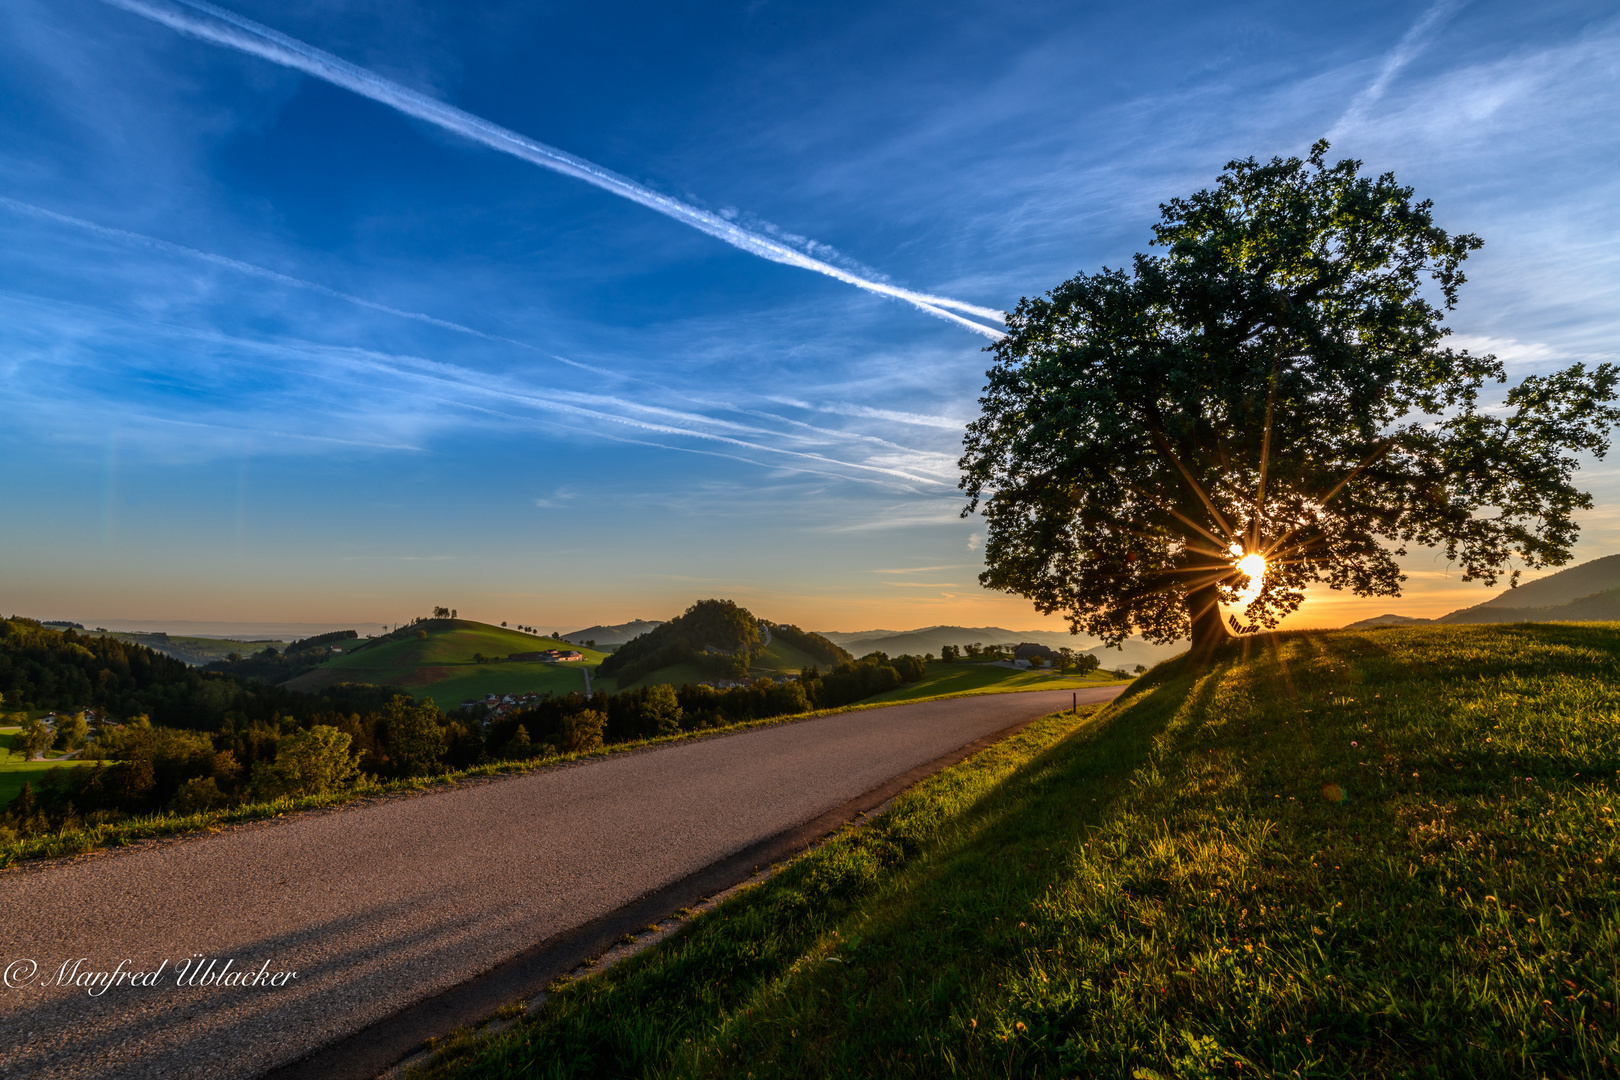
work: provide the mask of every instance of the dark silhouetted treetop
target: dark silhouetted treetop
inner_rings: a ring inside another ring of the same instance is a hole
[[[1484,383],[1507,381],[1497,358],[1445,347],[1444,312],[1455,307],[1465,257],[1482,242],[1472,235],[1450,236],[1393,176],[1362,177],[1357,160],[1325,165],[1326,142],[1317,143],[1307,159],[1233,160],[1211,189],[1165,204],[1153,239],[1166,253],[1136,256],[1132,270],[1081,274],[1013,311],[964,447],[961,487],[987,520],[985,585],[1029,597],[1043,613],[1064,612],[1075,628],[1115,644],[1134,632],[1158,643],[1191,636],[1195,649],[1211,648],[1229,635],[1218,604],[1245,601],[1243,630],[1275,626],[1317,581],[1362,595],[1398,595],[1404,578],[1395,559],[1414,545],[1440,548],[1469,579],[1492,585],[1500,575],[1566,562],[1578,530],[1572,514],[1592,503],[1572,482],[1579,452],[1603,456],[1615,421],[1616,369],[1606,364],[1526,377],[1496,405],[1479,399]]]

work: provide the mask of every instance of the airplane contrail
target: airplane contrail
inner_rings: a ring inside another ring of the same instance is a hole
[[[1350,125],[1362,119],[1368,109],[1382,97],[1395,77],[1428,46],[1431,33],[1467,4],[1469,0],[1436,0],[1408,30],[1393,49],[1386,55],[1373,81],[1356,96],[1345,112],[1333,126],[1327,136],[1331,140],[1338,139]]]
[[[1004,332],[956,313],[963,312],[1003,324],[1006,313],[949,298],[910,290],[868,279],[744,228],[720,216],[666,196],[602,166],[537,141],[408,88],[270,28],[200,0],[102,0],[108,4],[207,42],[230,47],[326,81],[509,155],[583,181],[672,218],[759,257],[817,272],[870,292],[902,300],[922,310],[997,340],[1005,336]]]

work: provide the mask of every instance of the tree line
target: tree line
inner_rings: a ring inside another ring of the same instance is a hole
[[[608,694],[549,696],[531,707],[495,720],[483,706],[447,715],[430,700],[419,703],[391,688],[353,686],[320,695],[302,694],[197,671],[142,647],[94,638],[77,640],[25,620],[11,619],[0,636],[0,670],[9,678],[6,702],[32,708],[96,705],[123,717],[145,703],[156,707],[120,725],[103,724],[81,752],[87,765],[55,769],[22,792],[0,815],[0,838],[168,812],[188,814],[291,796],[316,795],[358,782],[432,776],[500,761],[529,760],[844,705],[920,679],[928,668],[925,657],[873,655],[779,682],[764,678],[733,688],[661,685]],[[205,708],[192,698],[200,686],[211,695]],[[108,678],[84,673],[98,662]],[[58,737],[73,720],[65,717],[57,726]],[[113,671],[120,659],[133,676]]]

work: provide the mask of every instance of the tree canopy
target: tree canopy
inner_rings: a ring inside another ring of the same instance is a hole
[[[1318,142],[1306,158],[1231,161],[1212,188],[1163,204],[1153,239],[1164,255],[1136,255],[1132,269],[1081,274],[1011,312],[960,464],[968,515],[981,508],[987,524],[985,585],[1029,597],[1043,613],[1064,612],[1074,628],[1115,644],[1134,632],[1159,643],[1191,636],[1195,650],[1214,646],[1230,632],[1272,627],[1298,607],[1313,581],[1365,595],[1398,596],[1405,577],[1396,560],[1414,545],[1440,548],[1468,582],[1566,562],[1578,530],[1573,513],[1592,504],[1572,483],[1579,452],[1602,456],[1616,420],[1616,368],[1607,364],[1525,377],[1496,405],[1480,400],[1484,384],[1507,382],[1498,359],[1445,346],[1444,314],[1456,306],[1464,259],[1482,243],[1475,235],[1450,236],[1392,175],[1362,176],[1358,160],[1324,163],[1327,142]],[[1219,603],[1243,604],[1245,623],[1221,618]]]

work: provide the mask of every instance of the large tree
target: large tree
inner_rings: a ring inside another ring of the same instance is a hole
[[[1609,364],[1523,378],[1495,403],[1480,399],[1486,382],[1507,382],[1497,358],[1445,347],[1444,312],[1455,307],[1463,260],[1482,243],[1472,235],[1449,236],[1392,176],[1362,177],[1357,160],[1325,165],[1326,142],[1317,143],[1307,158],[1232,161],[1212,188],[1164,205],[1153,239],[1166,254],[1136,256],[1132,270],[1081,274],[1039,298],[1021,300],[996,346],[980,417],[967,430],[961,487],[987,520],[985,585],[1029,597],[1041,611],[1065,613],[1074,628],[1115,644],[1134,632],[1158,643],[1191,637],[1195,653],[1211,649],[1235,631],[1272,627],[1298,607],[1312,581],[1366,595],[1398,596],[1404,577],[1395,559],[1413,546],[1439,547],[1467,582],[1566,562],[1578,531],[1572,514],[1592,501],[1571,484],[1580,451],[1602,456],[1620,412],[1613,405],[1618,373]],[[1242,603],[1245,622],[1221,615],[1219,603]]]

